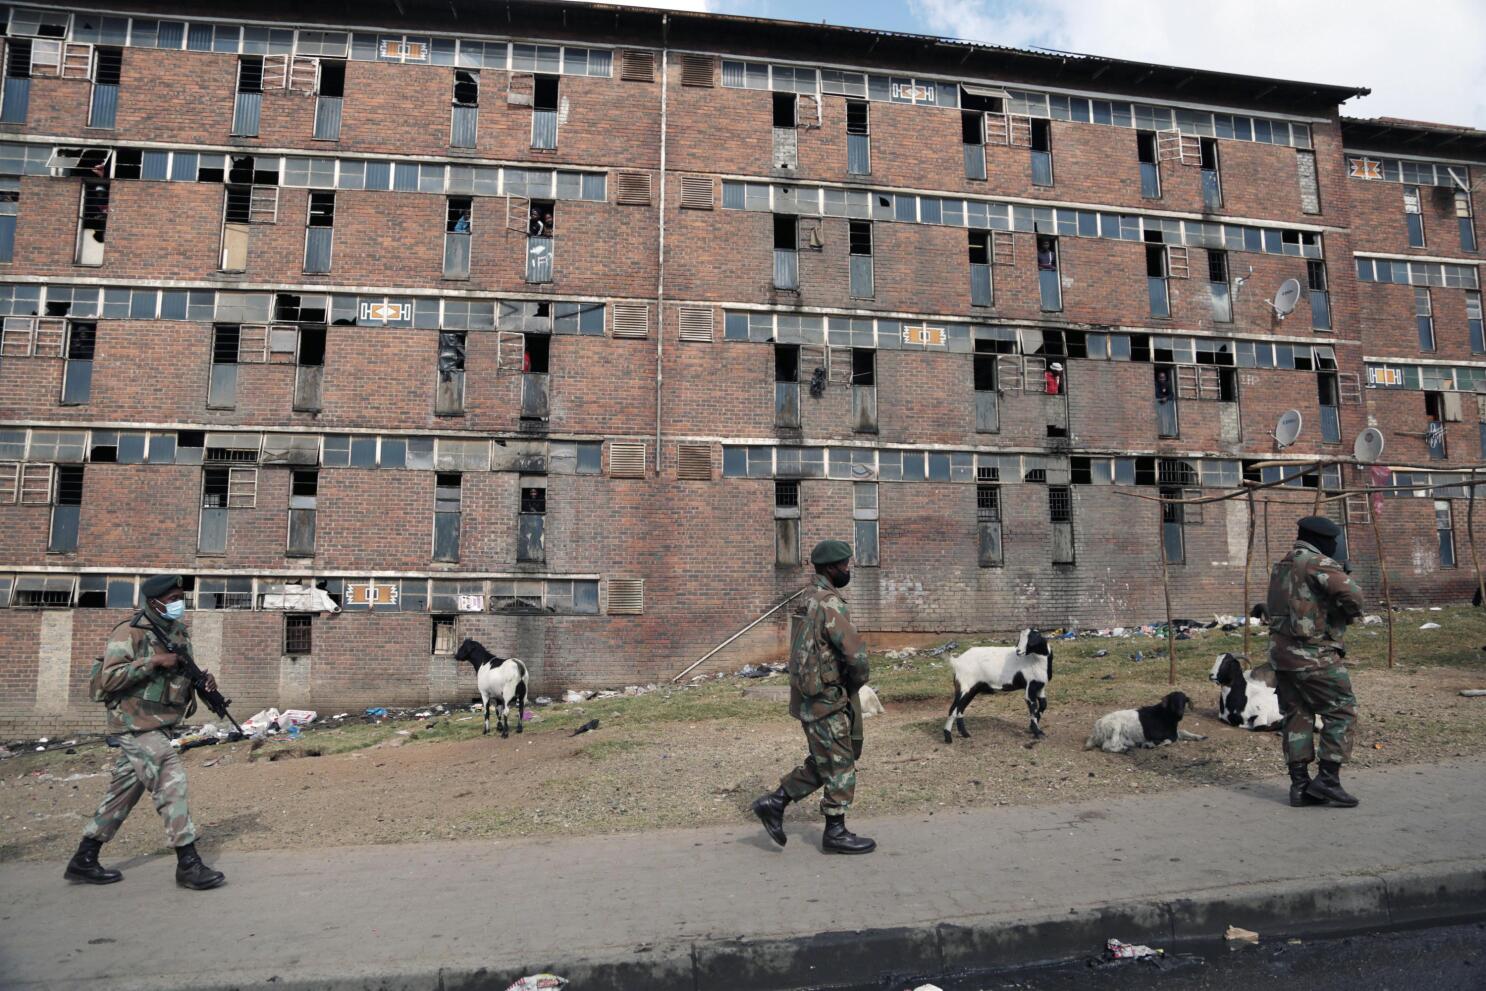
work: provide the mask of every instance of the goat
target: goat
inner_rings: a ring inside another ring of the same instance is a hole
[[[1210,680],[1220,686],[1218,718],[1229,725],[1255,731],[1279,730],[1282,720],[1276,690],[1253,672],[1245,669],[1239,658],[1231,653],[1222,653],[1217,659],[1210,674]]]
[[[470,662],[477,674],[477,685],[483,701],[484,735],[490,733],[490,708],[493,700],[497,708],[497,728],[502,738],[509,737],[508,711],[513,700],[518,708],[517,734],[523,733],[524,710],[528,686],[528,670],[521,660],[514,658],[500,658],[490,653],[477,641],[465,639],[454,654],[457,660]]]
[[[1183,692],[1171,692],[1159,703],[1135,709],[1116,710],[1099,718],[1084,746],[1084,750],[1101,749],[1109,753],[1123,753],[1135,747],[1150,748],[1179,740],[1186,741],[1203,740],[1207,738],[1178,728],[1178,724],[1190,705],[1190,700]]]
[[[964,711],[977,694],[1024,689],[1027,708],[1031,717],[1029,728],[1034,738],[1045,736],[1039,721],[1047,706],[1046,687],[1051,678],[1053,653],[1046,639],[1036,629],[1023,629],[1016,648],[983,646],[970,648],[949,661],[954,677],[954,694],[943,731],[945,744],[952,743],[951,728],[956,729],[962,738],[969,738],[964,719]]]

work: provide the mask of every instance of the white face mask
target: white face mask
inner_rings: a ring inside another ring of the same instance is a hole
[[[165,605],[161,612],[164,617],[172,621],[176,621],[182,618],[186,610],[184,599],[178,599]]]

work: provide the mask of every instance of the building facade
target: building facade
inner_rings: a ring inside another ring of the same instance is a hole
[[[451,652],[465,636],[528,662],[538,689],[665,680],[802,588],[815,540],[848,537],[858,552],[850,602],[863,627],[881,632],[1120,624],[1160,616],[1165,569],[1179,615],[1239,612],[1250,523],[1244,500],[1168,508],[1139,495],[1193,496],[1291,476],[1256,513],[1254,584],[1318,494],[1382,478],[1440,486],[1416,496],[1332,503],[1360,578],[1377,586],[1376,530],[1400,601],[1470,595],[1463,468],[1486,458],[1486,410],[1474,398],[1486,370],[1474,217],[1486,138],[1463,128],[1341,118],[1339,104],[1363,90],[783,22],[558,3],[365,5],[355,24],[312,7],[195,5],[8,9],[0,119],[0,582],[0,732],[97,723],[83,683],[109,629],[129,615],[141,576],[172,570],[190,575],[197,650],[239,703],[340,708],[461,697],[468,685]],[[788,603],[707,663],[727,666],[782,650]],[[1390,475],[1339,463],[1302,477],[1315,459],[1345,461],[1365,426],[1384,432]],[[1302,423],[1295,443],[1278,446],[1276,424],[1293,409]]]

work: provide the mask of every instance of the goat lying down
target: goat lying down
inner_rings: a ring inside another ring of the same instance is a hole
[[[500,658],[490,653],[477,641],[465,639],[454,654],[457,660],[469,662],[476,669],[478,687],[484,706],[484,734],[490,733],[490,709],[493,700],[497,708],[497,728],[502,738],[509,737],[508,711],[513,700],[518,708],[517,734],[523,733],[524,709],[528,685],[528,671],[523,662],[515,658]]]
[[[1203,740],[1207,738],[1178,728],[1178,724],[1190,705],[1190,700],[1183,692],[1171,692],[1159,703],[1135,709],[1118,710],[1099,717],[1084,747],[1085,750],[1101,749],[1109,753],[1123,753],[1135,747],[1150,748],[1179,740],[1186,741]]]
[[[1051,676],[1053,655],[1049,644],[1036,629],[1023,629],[1015,648],[994,646],[973,647],[952,658],[950,664],[954,677],[954,695],[943,731],[945,744],[952,743],[952,729],[957,730],[961,737],[968,738],[964,717],[965,708],[979,694],[1024,689],[1027,708],[1031,717],[1029,729],[1035,738],[1045,736],[1039,721],[1047,706],[1046,688]]]
[[[1229,725],[1253,731],[1273,731],[1281,729],[1282,717],[1276,690],[1259,675],[1245,668],[1239,658],[1231,653],[1222,653],[1217,659],[1210,674],[1210,680],[1220,686],[1218,718]]]

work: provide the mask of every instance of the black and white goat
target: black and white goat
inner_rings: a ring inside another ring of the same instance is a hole
[[[484,734],[490,733],[490,709],[493,700],[497,709],[497,728],[502,738],[509,737],[508,710],[513,701],[518,707],[517,734],[523,733],[524,709],[528,686],[528,671],[523,662],[515,658],[500,658],[490,653],[477,641],[465,639],[454,654],[457,660],[470,662],[477,674],[477,684],[484,706]]]
[[[1110,753],[1123,753],[1135,747],[1151,748],[1169,742],[1203,740],[1207,737],[1179,729],[1178,725],[1190,704],[1189,698],[1182,692],[1171,692],[1159,703],[1135,709],[1118,710],[1099,717],[1084,747],[1085,750],[1100,749]]]
[[[945,743],[952,743],[952,727],[964,738],[969,738],[964,719],[965,709],[977,694],[1025,689],[1026,704],[1031,718],[1029,729],[1035,738],[1045,736],[1039,722],[1047,706],[1046,687],[1051,678],[1053,654],[1048,642],[1036,629],[1024,629],[1016,647],[983,646],[971,648],[949,660],[954,676],[954,695],[943,731]]]
[[[1255,731],[1279,730],[1282,722],[1282,716],[1275,689],[1250,670],[1246,670],[1239,658],[1231,653],[1222,653],[1217,659],[1210,673],[1210,680],[1220,686],[1218,718],[1229,725]]]

